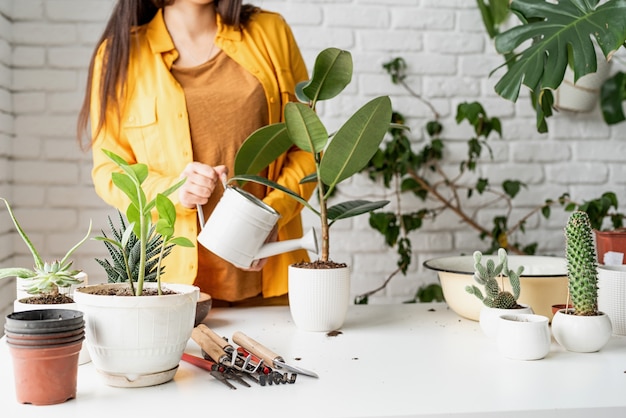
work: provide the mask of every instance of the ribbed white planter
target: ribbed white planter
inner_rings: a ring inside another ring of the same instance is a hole
[[[175,374],[194,325],[196,305],[200,290],[195,286],[175,284],[162,284],[163,287],[178,293],[173,295],[153,296],[110,296],[90,294],[94,289],[111,286],[118,287],[122,286],[127,287],[126,283],[87,286],[79,289],[74,293],[74,299],[85,315],[86,327],[86,342],[94,365],[104,378],[108,385],[122,387],[139,387],[157,385],[171,380]],[[154,288],[154,282],[145,286]]]
[[[555,339],[559,344],[569,351],[585,353],[599,351],[609,340],[612,334],[612,325],[609,317],[605,313],[595,316],[581,316],[565,313],[565,309],[557,311],[552,321],[552,332]]]
[[[350,301],[350,271],[349,267],[334,269],[311,269],[289,266],[289,300],[291,316],[296,326],[301,330],[308,331],[327,332],[341,328],[345,320],[347,311]]]

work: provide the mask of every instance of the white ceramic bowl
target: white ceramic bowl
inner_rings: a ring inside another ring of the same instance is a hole
[[[524,270],[520,278],[521,292],[518,303],[530,305],[535,314],[546,316],[551,320],[553,316],[551,305],[567,303],[567,276],[566,259],[562,257],[536,256],[529,255],[509,255],[509,268],[515,270],[523,264]],[[425,261],[423,265],[427,268],[437,271],[446,302],[453,311],[464,318],[478,321],[481,309],[483,305],[479,299],[465,290],[466,286],[475,284],[473,277],[474,271],[474,264],[472,255],[465,256],[454,256],[437,258]],[[497,255],[483,255],[482,263],[491,258],[497,263]],[[510,291],[509,281],[505,279],[504,288]]]

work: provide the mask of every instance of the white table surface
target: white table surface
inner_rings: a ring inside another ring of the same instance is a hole
[[[12,365],[5,341],[0,341],[0,416],[25,418],[118,417],[140,416],[161,417],[311,417],[556,417],[626,417],[626,337],[614,336],[600,352],[583,354],[564,351],[554,341],[548,357],[537,361],[515,361],[500,357],[494,342],[483,335],[477,323],[459,317],[442,304],[352,305],[341,334],[332,338],[325,334],[299,331],[293,324],[287,307],[240,308],[213,309],[204,322],[219,334],[230,338],[235,330],[240,330],[282,355],[286,361],[318,372],[319,379],[299,375],[295,384],[243,387],[231,391],[203,370],[182,361],[173,382],[146,388],[116,388],[105,385],[91,363],[79,366],[77,398],[61,404],[49,406],[20,405],[15,400]],[[186,352],[200,356],[200,348],[191,339]]]

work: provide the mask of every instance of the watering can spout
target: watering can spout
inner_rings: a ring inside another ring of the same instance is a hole
[[[255,257],[257,259],[261,259],[276,255],[300,249],[304,249],[316,254],[319,252],[318,247],[318,242],[314,228],[311,228],[302,238],[264,244],[257,253]]]

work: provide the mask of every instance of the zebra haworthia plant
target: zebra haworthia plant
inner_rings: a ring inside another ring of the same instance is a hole
[[[521,292],[520,279],[524,267],[520,265],[516,271],[509,269],[508,264],[508,256],[506,251],[502,247],[498,251],[498,265],[492,258],[486,261],[485,265],[481,264],[483,254],[479,251],[475,251],[473,255],[475,271],[474,275],[474,279],[478,284],[484,286],[485,295],[476,285],[466,286],[466,291],[481,300],[485,306],[493,308],[508,309],[512,309],[521,308],[517,301]],[[498,279],[503,281],[505,277],[509,280],[511,287],[512,293],[504,289],[504,285],[498,284]]]
[[[575,211],[570,216],[565,228],[567,268],[569,292],[574,315],[593,316],[598,315],[597,301],[598,293],[597,279],[598,274],[596,253],[594,244],[593,233],[587,213],[582,211]]]

